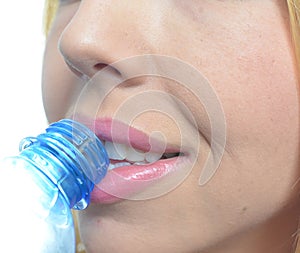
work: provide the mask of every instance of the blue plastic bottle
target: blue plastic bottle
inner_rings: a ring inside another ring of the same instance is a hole
[[[25,138],[20,145],[20,155],[6,158],[1,161],[0,174],[0,191],[2,195],[0,203],[0,252],[57,253],[74,253],[76,243],[71,208],[79,210],[84,209],[89,204],[90,194],[95,184],[101,181],[106,174],[109,161],[107,154],[100,140],[85,126],[77,122],[67,119],[49,125],[46,131],[35,138]]]

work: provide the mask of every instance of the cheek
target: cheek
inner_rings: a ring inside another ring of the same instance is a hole
[[[241,48],[238,54],[231,56],[233,64],[229,65],[229,72],[221,77],[222,83],[218,80],[215,80],[217,89],[221,95],[226,115],[229,133],[229,143],[233,148],[233,152],[238,152],[238,148],[257,147],[261,147],[265,152],[269,150],[268,156],[283,152],[287,155],[285,158],[289,158],[288,153],[298,149],[296,144],[299,139],[299,107],[297,74],[295,69],[293,51],[290,41],[283,29],[278,29],[277,33],[252,34],[252,38],[260,37],[259,43],[255,39],[248,41],[252,46],[248,48]],[[277,41],[274,45],[270,46],[270,41]],[[272,31],[269,27],[266,31]],[[224,70],[220,73],[227,73]]]
[[[244,22],[247,26],[237,22],[231,24],[239,24],[236,28],[217,25],[206,28],[201,26],[206,36],[201,37],[196,30],[190,33],[190,37],[184,45],[190,50],[182,48],[180,58],[191,63],[199,69],[207,78],[216,91],[222,103],[226,119],[227,129],[227,148],[220,167],[214,177],[201,191],[203,202],[207,208],[205,217],[209,217],[217,224],[223,224],[228,221],[236,224],[236,228],[265,220],[280,210],[288,203],[294,202],[298,190],[295,184],[300,175],[299,166],[299,107],[297,74],[295,70],[293,51],[286,24],[275,13],[272,22],[257,16],[258,22],[249,19]],[[206,41],[202,38],[214,38]],[[235,223],[238,216],[239,224]]]
[[[215,200],[223,209],[223,219],[230,220],[234,217],[239,217],[239,225],[265,220],[276,213],[288,204],[295,203],[298,189],[295,184],[300,175],[299,166],[299,102],[297,90],[298,86],[291,47],[288,40],[284,40],[285,36],[279,32],[278,37],[262,38],[259,45],[254,41],[249,42],[254,46],[249,50],[241,50],[243,57],[239,54],[232,56],[232,62],[225,65],[228,72],[220,70],[218,78],[211,77],[222,102],[226,118],[227,128],[227,152],[217,173],[211,182],[213,191],[205,195],[209,201]],[[277,45],[270,46],[269,41],[273,38]],[[236,211],[233,217],[232,209]]]
[[[76,12],[79,3],[76,2],[68,7],[60,7],[57,13],[48,36],[47,39],[44,57],[42,80],[42,87],[43,101],[46,115],[49,122],[53,122],[65,117],[71,105],[80,92],[84,84],[77,76],[70,71],[58,49],[58,44],[60,36],[62,32]]]
[[[82,80],[80,79],[74,74],[69,70],[57,48],[58,36],[51,35],[48,39],[47,45],[45,51],[44,60],[42,81],[42,85],[43,101],[46,115],[49,122],[53,122],[65,117],[73,102],[76,98],[80,92],[84,85]]]

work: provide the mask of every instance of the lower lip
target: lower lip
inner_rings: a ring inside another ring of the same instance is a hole
[[[185,164],[187,156],[180,156],[172,158],[160,160],[151,164],[143,165],[134,165],[119,167],[109,171],[105,177],[99,184],[95,185],[94,189],[91,194],[91,202],[101,204],[111,204],[125,199],[134,200],[150,199],[166,193],[175,187],[178,182],[174,181],[174,186],[167,185],[168,189],[162,184],[161,189],[157,190],[157,186],[155,192],[148,191],[146,195],[139,195],[139,193],[156,184],[167,177],[171,177],[176,172],[180,171]],[[182,179],[187,175],[183,175]]]

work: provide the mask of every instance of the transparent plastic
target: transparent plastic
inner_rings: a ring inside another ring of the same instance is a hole
[[[62,253],[75,253],[75,235],[71,208],[79,210],[86,208],[89,203],[91,192],[95,184],[100,182],[107,172],[109,161],[107,154],[100,140],[85,126],[77,122],[67,119],[49,125],[45,132],[34,138],[28,137],[20,142],[20,155],[3,159],[0,164],[0,191],[2,195],[0,205],[0,252]]]

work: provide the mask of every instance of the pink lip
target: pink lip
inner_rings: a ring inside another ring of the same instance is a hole
[[[179,148],[174,145],[168,144],[164,142],[154,138],[149,137],[148,135],[143,132],[124,123],[110,118],[103,118],[92,121],[94,122],[88,121],[82,121],[88,126],[89,126],[98,137],[99,139],[116,143],[121,143],[146,152],[152,151],[157,153],[162,152],[169,152],[167,153],[175,152],[179,152]]]
[[[180,169],[186,159],[186,156],[179,156],[174,158],[159,160],[151,164],[141,165],[136,165],[124,166],[108,171],[106,177],[96,186],[91,194],[91,202],[94,203],[105,204],[114,203],[124,199],[140,199],[134,197],[135,195],[165,178]],[[130,145],[137,149],[147,152],[151,150],[153,152],[180,152],[180,149],[172,145],[165,144],[162,142],[154,139],[150,139],[148,135],[119,121],[113,120],[109,118],[101,118],[93,121],[82,117],[76,116],[76,120],[88,126],[101,140]],[[165,193],[169,190],[162,188],[160,192],[150,193],[142,197],[144,199],[152,198]]]
[[[160,160],[154,163],[145,165],[137,165],[125,166],[110,170],[100,184],[96,185],[91,195],[91,201],[94,203],[113,203],[119,201],[123,199],[129,199],[133,200],[153,198],[168,192],[171,189],[163,189],[162,188],[160,192],[150,193],[141,197],[136,197],[135,193],[136,194],[141,191],[142,191],[158,182],[166,176],[170,174],[175,171],[179,163],[181,163],[181,158],[177,158],[168,159],[168,161]]]

